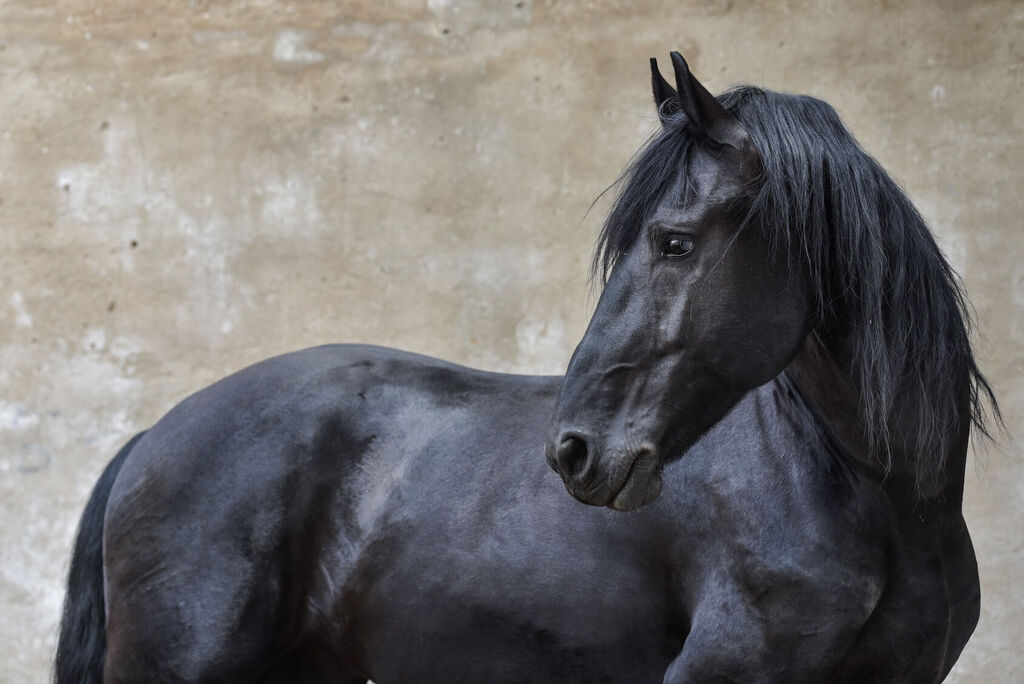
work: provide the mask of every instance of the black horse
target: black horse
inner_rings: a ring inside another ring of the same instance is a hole
[[[980,606],[976,562],[960,508],[969,431],[994,399],[972,356],[964,296],[923,221],[896,184],[855,142],[831,107],[816,99],[744,87],[711,97],[674,52],[675,90],[652,68],[661,128],[630,166],[600,239],[595,266],[606,282],[597,310],[564,378],[497,375],[403,352],[364,346],[324,346],[263,361],[191,396],[122,449],[102,474],[83,515],[75,547],[56,663],[58,682],[204,681],[467,682],[941,681],[974,630]]]

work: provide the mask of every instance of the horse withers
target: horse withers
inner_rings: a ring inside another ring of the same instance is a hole
[[[58,682],[210,681],[465,682],[941,681],[975,627],[980,603],[975,558],[960,510],[968,436],[992,395],[972,356],[964,295],[921,218],[896,184],[855,142],[831,107],[819,100],[742,86],[713,98],[673,52],[674,89],[651,63],[661,128],[633,161],[600,237],[595,266],[606,282],[594,316],[563,378],[494,374],[379,347],[328,345],[263,361],[196,393],[123,448],[103,473],[86,507],[76,541],[55,669]]]

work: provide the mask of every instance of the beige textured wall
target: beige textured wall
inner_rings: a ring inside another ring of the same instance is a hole
[[[678,47],[713,91],[742,80],[817,95],[834,103],[857,136],[908,189],[966,282],[982,323],[981,358],[1001,397],[1011,433],[1024,426],[1024,250],[1022,246],[1024,6],[1017,2],[790,2],[749,4],[715,0],[598,2],[560,0],[277,2],[251,0],[172,2],[2,0],[0,10],[0,651],[1,681],[42,681],[48,671],[71,535],[92,483],[118,445],[192,391],[239,367],[276,353],[328,341],[366,341],[412,349],[489,369],[553,373],[562,369],[593,305],[584,274],[603,203],[584,219],[585,211],[654,126],[646,59]],[[984,596],[982,623],[955,670],[955,682],[1024,681],[1021,521],[1024,517],[1024,469],[1012,443],[972,466],[966,508],[981,564]]]

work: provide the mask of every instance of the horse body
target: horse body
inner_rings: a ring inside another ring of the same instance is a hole
[[[662,127],[627,170],[625,187],[602,230],[597,259],[606,281],[597,308],[563,378],[493,374],[403,352],[363,346],[322,346],[258,363],[191,396],[121,451],[102,474],[83,516],[74,552],[56,667],[58,682],[199,681],[478,682],[939,681],[947,674],[976,625],[979,609],[977,566],[960,507],[971,423],[984,429],[983,401],[994,399],[972,356],[964,295],[920,216],[889,176],[860,149],[827,103],[745,87],[711,97],[675,52],[676,90],[651,66]]]
[[[121,468],[106,508],[108,676],[112,682],[161,677],[169,681],[256,680],[281,661],[305,660],[325,679],[378,681],[699,681],[718,675],[746,681],[840,679],[843,662],[856,660],[858,643],[890,583],[892,539],[881,535],[891,506],[876,479],[852,472],[823,448],[783,377],[753,391],[666,472],[666,492],[657,502],[626,515],[583,505],[565,496],[542,460],[543,438],[561,378],[490,374],[377,347],[320,347],[259,363],[185,400],[139,440]],[[886,658],[908,665],[904,644],[886,643]]]

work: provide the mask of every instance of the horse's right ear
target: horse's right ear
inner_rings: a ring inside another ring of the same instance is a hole
[[[654,98],[660,118],[663,124],[670,115],[679,110],[680,106],[677,92],[672,87],[663,77],[658,68],[657,61],[653,56],[650,60],[652,75],[652,85]]]

